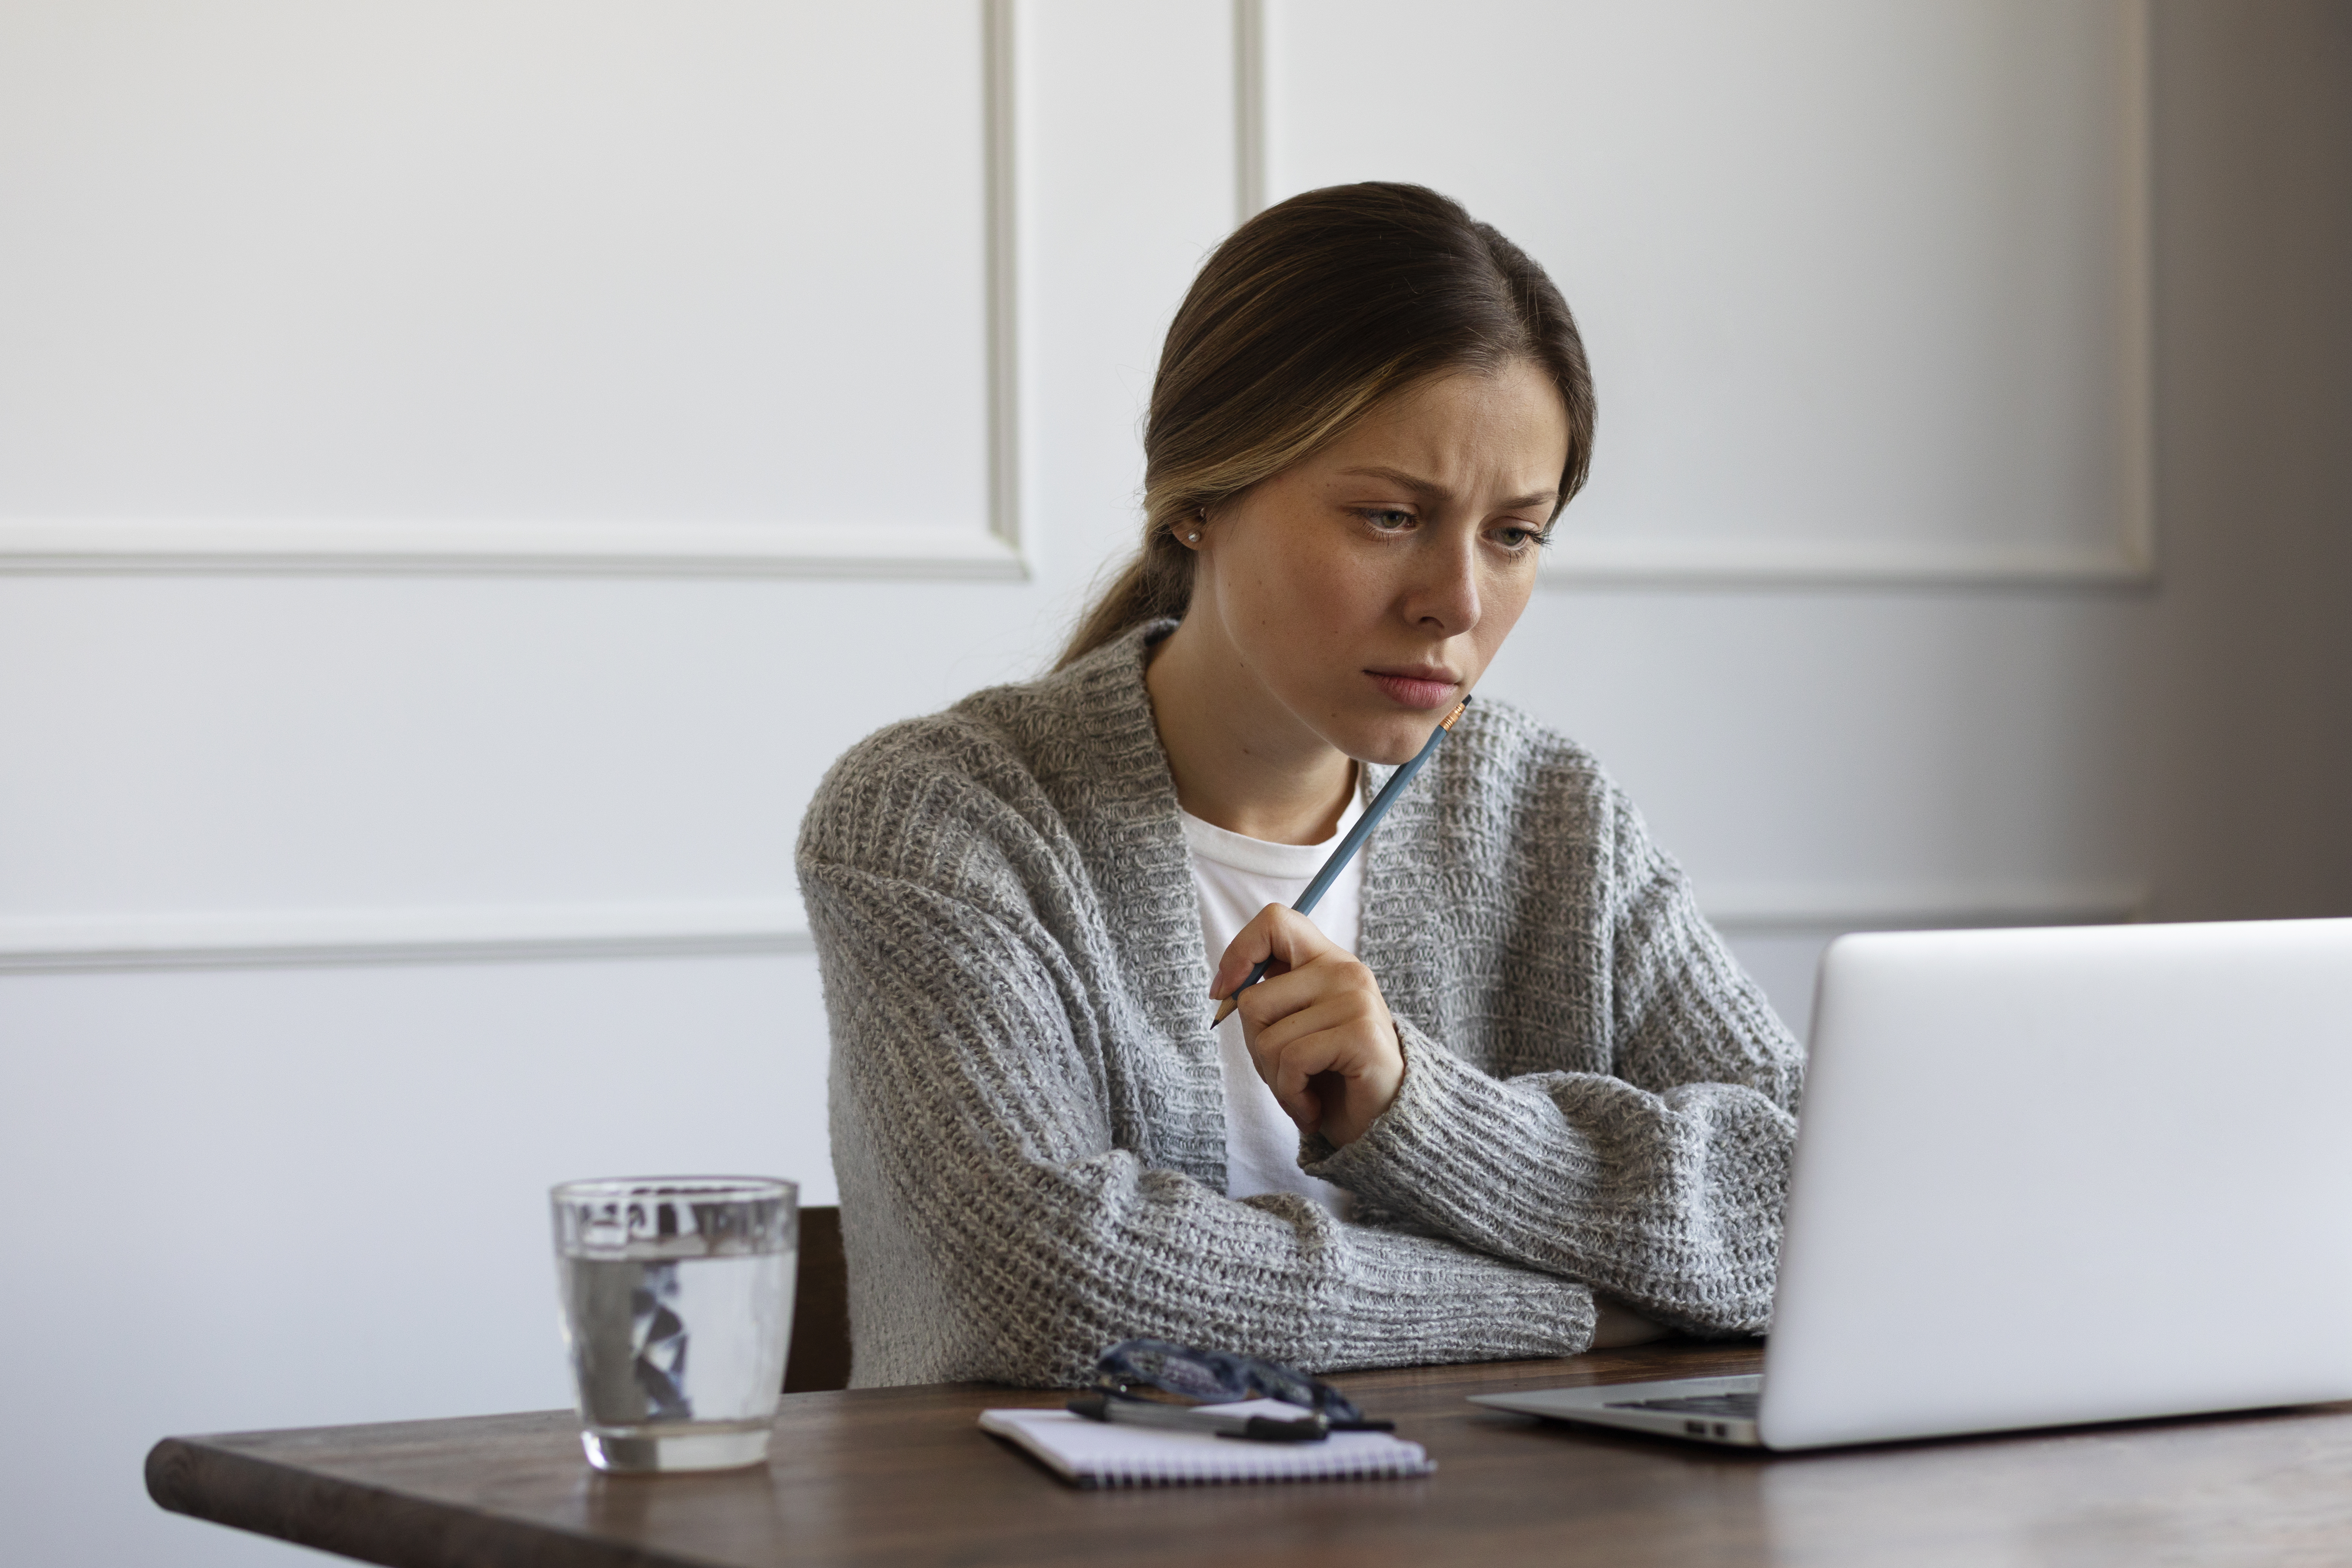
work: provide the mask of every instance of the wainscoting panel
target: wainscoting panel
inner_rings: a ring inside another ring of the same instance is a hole
[[[1549,557],[1553,582],[1768,586],[2144,584],[2155,570],[2151,461],[2147,9],[2145,0],[1946,0],[1889,7],[1866,0],[1468,1],[1438,8],[1400,0],[1244,0],[1238,14],[1239,133],[1266,198],[1365,177],[1420,181],[1458,197],[1542,260],[1578,312],[1601,389],[1601,460]]]
[[[30,3],[0,16],[0,142],[52,152],[0,167],[0,571],[569,572],[998,579],[1021,577],[1015,56],[1013,0],[909,0],[877,7],[708,3],[684,9],[548,0],[310,6],[272,0],[199,0],[125,27],[113,6]]]

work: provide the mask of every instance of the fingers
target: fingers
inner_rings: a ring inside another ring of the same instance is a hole
[[[1254,1064],[1284,1110],[1305,1131],[1319,1131],[1338,1145],[1354,1141],[1393,1100],[1403,1074],[1402,1048],[1379,986],[1367,966],[1295,910],[1271,904],[1243,928],[1223,955],[1212,982],[1212,994],[1221,999],[1234,995],[1259,962],[1268,962],[1267,978],[1235,996]]]
[[[1349,952],[1335,947],[1315,960],[1281,973],[1271,971],[1261,984],[1239,994],[1237,1004],[1253,1052],[1259,1048],[1260,1040],[1283,1041],[1308,1031],[1309,1026],[1300,1016],[1318,1008],[1350,1007],[1365,1020],[1385,1024],[1388,1010],[1369,968]]]
[[[1350,1142],[1391,1102],[1402,1077],[1403,1060],[1395,1027],[1370,971],[1350,954],[1337,949],[1315,962],[1240,994],[1245,1037],[1254,1064],[1285,1112],[1305,1131],[1320,1131],[1336,1143]]]
[[[1370,1048],[1375,1043],[1353,1019],[1336,1026],[1294,1038],[1259,1065],[1282,1110],[1305,1132],[1319,1131],[1337,1146],[1353,1142],[1395,1100],[1405,1068],[1392,1029],[1387,1036],[1389,1049]]]
[[[1267,1025],[1244,1029],[1250,1055],[1256,1070],[1286,1110],[1311,1076],[1332,1068],[1345,1049],[1336,1030],[1344,1030],[1355,1016],[1354,1009],[1337,1000],[1293,1011]]]
[[[1324,954],[1342,952],[1307,917],[1281,905],[1268,905],[1236,934],[1221,959],[1211,984],[1211,997],[1221,1000],[1232,994],[1260,962],[1272,957],[1276,962],[1269,973],[1299,967]]]
[[[1377,1017],[1354,997],[1339,995],[1321,998],[1245,1034],[1253,1061],[1279,1099],[1301,1087],[1305,1079],[1325,1071],[1346,1071],[1367,1048],[1377,1053]]]
[[[1351,1021],[1343,1016],[1337,1020],[1338,1026],[1312,1029],[1268,1048],[1262,1058],[1254,1050],[1262,1075],[1282,1109],[1304,1130],[1310,1131],[1320,1121],[1324,1099],[1314,1080],[1328,1074],[1344,1079],[1348,1067],[1360,1067],[1345,1025]],[[1293,1015],[1294,1020],[1308,1015]]]

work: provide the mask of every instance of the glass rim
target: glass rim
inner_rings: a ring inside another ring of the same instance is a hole
[[[760,1176],[643,1176],[580,1179],[558,1184],[550,1190],[552,1201],[562,1203],[665,1198],[711,1201],[753,1201],[797,1197],[799,1183],[788,1179]]]

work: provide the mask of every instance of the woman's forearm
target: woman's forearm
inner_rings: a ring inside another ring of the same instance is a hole
[[[1730,1084],[1689,1084],[1655,1095],[1601,1074],[1547,1073],[1505,1081],[1480,1073],[1405,1023],[1407,1070],[1397,1100],[1363,1138],[1343,1149],[1311,1148],[1307,1170],[1481,1252],[1594,1286],[1657,1321],[1704,1332],[1755,1332],[1768,1326],[1794,1118],[1756,1090]]]

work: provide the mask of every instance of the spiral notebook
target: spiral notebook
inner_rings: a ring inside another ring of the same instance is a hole
[[[1143,1486],[1423,1476],[1437,1468],[1421,1446],[1381,1432],[1338,1432],[1317,1443],[1271,1443],[1239,1440],[1204,1434],[1099,1423],[1057,1409],[996,1409],[982,1413],[981,1428],[1017,1444],[1056,1473],[1082,1489]],[[1292,1419],[1298,1410],[1274,1400],[1257,1400],[1209,1407],[1222,1412]]]

